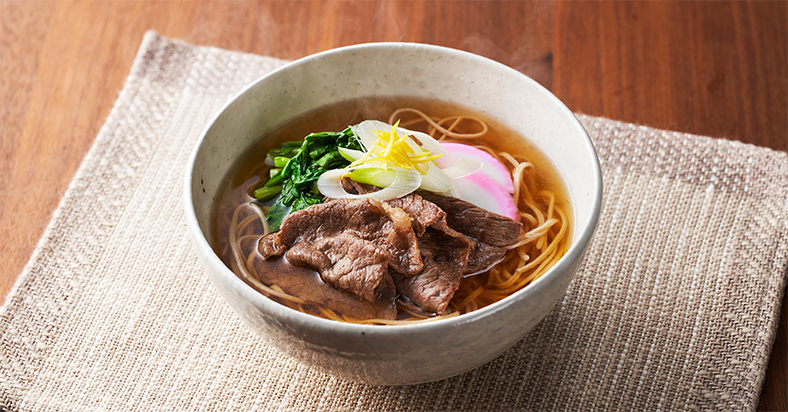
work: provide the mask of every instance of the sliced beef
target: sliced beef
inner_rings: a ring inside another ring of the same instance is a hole
[[[507,217],[496,214],[457,198],[443,196],[427,192],[419,192],[423,198],[437,205],[446,213],[448,226],[481,242],[496,246],[507,246],[515,242],[518,238],[522,224]]]
[[[275,232],[271,234],[267,235],[261,239],[258,245],[258,249],[259,253],[263,256],[263,258],[267,259],[284,255],[288,248],[288,246],[282,241],[280,236],[275,236]]]
[[[389,275],[385,276],[376,290],[376,295],[373,301],[364,300],[331,285],[321,279],[319,274],[309,268],[295,266],[283,258],[277,258],[265,260],[258,256],[252,262],[259,281],[270,286],[275,285],[290,295],[299,297],[309,304],[316,304],[339,313],[359,320],[368,319],[396,319],[397,311],[395,301],[397,294],[394,284]],[[251,242],[245,242],[243,246],[250,248],[256,246]],[[244,255],[250,254],[250,250],[245,249]]]
[[[322,239],[332,237],[342,233],[346,233],[370,242],[390,255],[389,265],[398,272],[407,275],[414,275],[422,271],[423,265],[418,248],[416,236],[412,229],[410,217],[401,210],[370,199],[356,200],[341,199],[311,206],[289,215],[283,222],[279,231],[266,236],[260,241],[259,250],[264,258],[280,256],[289,248],[298,243],[310,245]]]
[[[426,227],[438,225],[445,228],[446,223],[445,219],[446,213],[434,203],[425,200],[415,192],[402,197],[386,201],[388,205],[404,210],[413,220],[413,228],[417,236],[422,236]],[[346,177],[342,181],[342,185],[347,192],[353,194],[367,194],[381,189],[373,185],[356,182]]]
[[[397,288],[398,293],[417,305],[422,309],[430,313],[443,314],[458,287],[466,265],[470,248],[470,242],[465,236],[447,227],[445,231],[428,227],[419,239],[419,246],[424,264],[424,270],[419,274],[408,277],[392,271],[392,277]]]
[[[418,242],[424,264],[424,270],[415,276],[407,277],[394,273],[392,275],[399,294],[418,306],[423,310],[432,313],[443,314],[458,287],[462,276],[466,271],[472,244],[472,240],[448,226],[446,213],[436,205],[415,193],[400,198],[388,201],[388,204],[402,209],[412,217],[414,230],[419,236]]]
[[[467,265],[464,274],[469,275],[483,272],[501,261],[508,250],[507,246],[517,241],[522,224],[514,221],[507,217],[495,214],[465,201],[455,198],[424,192],[421,197],[445,212],[447,225],[468,237],[471,244]]]
[[[458,199],[425,192],[383,202],[368,200],[333,200],[306,208],[287,217],[278,231],[261,239],[258,249],[266,259],[284,255],[294,265],[315,270],[325,282],[369,302],[388,301],[396,294],[408,305],[414,305],[429,313],[444,314],[464,275],[482,272],[500,261],[507,252],[507,246],[515,242],[519,236],[521,224]],[[380,189],[345,179],[342,184],[349,193],[368,193]]]
[[[506,247],[495,246],[482,242],[474,241],[471,239],[471,247],[469,253],[468,262],[464,274],[467,275],[473,275],[487,270],[502,260],[505,256],[508,250]]]
[[[448,228],[446,221],[446,214],[443,210],[433,203],[425,200],[417,194],[412,193],[403,197],[387,201],[386,203],[393,207],[399,208],[406,212],[413,220],[412,225],[417,236],[422,236],[426,228],[431,226],[443,230]]]
[[[415,192],[402,197],[386,201],[386,204],[403,210],[412,218],[413,228],[417,236],[422,236],[426,227],[432,226],[441,230],[446,230],[447,226],[446,219],[446,213],[434,203],[426,200]],[[367,194],[381,189],[373,185],[356,182],[346,177],[342,181],[342,185],[348,193],[357,194]]]
[[[374,301],[379,287],[386,282],[388,275],[388,266],[391,256],[382,249],[376,246],[371,242],[346,233],[341,233],[337,235],[320,239],[313,244],[303,242],[294,244],[285,255],[288,261],[294,265],[311,268],[319,273],[324,281],[370,302]]]

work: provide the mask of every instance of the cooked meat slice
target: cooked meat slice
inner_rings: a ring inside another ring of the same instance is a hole
[[[438,230],[445,231],[450,230],[446,222],[448,218],[445,212],[434,203],[426,200],[417,194],[411,194],[407,196],[386,202],[402,209],[414,219],[414,231],[420,236],[424,232],[424,228],[428,226]],[[502,260],[508,250],[506,247],[496,246],[476,240],[468,237],[471,245],[465,274],[473,274],[481,272],[491,267]],[[516,232],[512,229],[511,234]],[[517,233],[519,237],[519,227]],[[507,241],[512,239],[507,237]]]
[[[281,255],[282,248],[287,249],[298,243],[314,244],[321,239],[331,237],[341,233],[346,233],[371,242],[389,254],[391,259],[388,264],[395,270],[406,275],[413,275],[422,271],[423,265],[418,248],[416,236],[412,228],[410,217],[401,210],[371,199],[355,200],[340,199],[314,205],[289,215],[283,222],[279,231],[266,236],[261,240],[259,250],[264,258]]]
[[[496,214],[457,198],[443,196],[428,192],[421,193],[421,197],[437,205],[446,213],[448,226],[479,241],[496,246],[507,246],[515,242],[518,238],[522,224],[507,217]]]
[[[403,197],[386,201],[390,205],[402,209],[413,219],[413,228],[417,236],[422,236],[427,226],[432,226],[439,227],[441,231],[446,225],[446,214],[443,210],[433,203],[425,200],[417,194],[412,193]]]
[[[465,270],[470,244],[469,240],[463,235],[450,229],[443,231],[427,228],[423,236],[419,238],[419,247],[421,251],[424,264],[424,270],[415,276],[407,277],[397,273],[391,273],[400,295],[405,297],[425,311],[439,314],[444,314],[448,304],[459,286],[460,280]]]
[[[297,243],[291,247],[285,256],[292,265],[308,267],[320,273],[322,279],[326,282],[370,302],[375,300],[378,288],[385,283],[384,279],[388,277],[388,264],[391,257],[383,250],[377,247],[373,243],[349,234],[338,234],[338,235],[321,239],[314,244]]]
[[[282,243],[279,236],[274,236],[273,234],[269,234],[260,239],[258,246],[258,250],[262,256],[266,259],[274,257],[281,256],[287,251],[287,246]]]
[[[508,249],[504,247],[496,246],[481,242],[471,240],[471,245],[467,265],[464,274],[469,275],[480,273],[490,268],[502,260],[505,256]]]
[[[287,261],[296,266],[308,268],[321,273],[331,268],[332,263],[328,256],[306,243],[295,243],[285,254]]]
[[[416,193],[412,193],[405,196],[387,201],[385,202],[394,207],[401,208],[414,220],[413,224],[414,230],[418,236],[423,235],[425,227],[437,224],[445,217],[445,212],[439,207],[433,203],[425,200]],[[348,193],[357,194],[364,194],[374,192],[381,189],[372,185],[356,182],[346,177],[342,181],[342,185]]]
[[[286,293],[301,298],[309,304],[317,304],[332,311],[357,319],[395,319],[397,312],[395,301],[396,293],[392,280],[388,274],[378,287],[374,301],[366,301],[322,281],[319,274],[308,268],[295,266],[283,258],[275,258],[265,262],[261,257],[257,257],[252,261],[259,281],[269,286],[275,285]],[[253,242],[244,242],[244,248],[254,247]],[[249,254],[251,250],[245,249],[244,254]]]
[[[381,319],[396,319],[397,315],[397,311],[396,300],[397,294],[395,285],[391,276],[389,275],[383,277],[383,279],[380,285],[377,289],[377,296],[372,304],[376,311],[377,317]]]

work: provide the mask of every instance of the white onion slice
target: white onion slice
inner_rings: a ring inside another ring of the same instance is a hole
[[[431,163],[426,163],[428,166],[428,170],[422,177],[420,188],[433,192],[440,193],[450,190],[454,184],[454,180],[438,167]]]
[[[353,133],[360,141],[365,150],[368,151],[372,149],[379,136],[374,131],[382,131],[387,132],[391,130],[392,126],[380,121],[372,120],[367,120],[355,125],[350,126]]]
[[[411,131],[407,129],[398,128],[398,132],[407,134],[412,136],[420,142],[422,147],[427,150],[432,154],[439,154],[446,155],[447,151],[439,142],[429,135],[425,133],[417,131]],[[410,139],[408,140],[412,142],[418,146],[418,145]]]
[[[320,193],[329,198],[340,199],[362,199],[369,198],[381,201],[385,201],[401,197],[413,192],[420,187],[422,180],[422,175],[417,171],[412,169],[392,168],[397,172],[394,180],[391,185],[378,191],[360,195],[347,193],[342,185],[342,179],[348,172],[357,168],[351,169],[335,169],[324,172],[319,178],[317,182],[317,186]]]

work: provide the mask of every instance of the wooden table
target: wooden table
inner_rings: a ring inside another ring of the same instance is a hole
[[[720,138],[734,139],[788,152],[788,2],[523,2],[449,1],[347,2],[341,1],[175,2],[153,1],[4,1],[0,1],[0,201],[0,296],[6,296],[29,257],[59,201],[117,97],[145,31],[152,29],[163,35],[194,43],[292,59],[335,47],[363,42],[384,41],[424,42],[468,50],[512,66],[542,83],[576,112]],[[788,410],[788,304],[784,307],[760,406],[764,410]]]

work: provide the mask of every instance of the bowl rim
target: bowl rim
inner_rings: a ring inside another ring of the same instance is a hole
[[[251,301],[256,308],[262,308],[284,323],[309,328],[319,333],[374,336],[384,337],[423,333],[427,329],[453,328],[461,324],[474,322],[492,315],[514,302],[536,292],[558,273],[569,269],[572,264],[582,258],[590,242],[598,222],[602,204],[603,183],[599,159],[593,144],[586,130],[571,110],[549,90],[525,74],[492,59],[469,52],[448,47],[422,43],[402,42],[373,42],[356,44],[327,50],[294,60],[254,80],[232,96],[214,114],[201,132],[193,147],[188,160],[184,182],[183,203],[187,228],[190,233],[196,251],[203,254],[203,264],[209,264],[214,267],[230,282],[232,288]],[[359,50],[388,48],[419,50],[423,52],[438,53],[459,56],[476,64],[482,64],[517,76],[543,94],[564,116],[579,133],[591,162],[594,185],[591,189],[592,201],[588,222],[582,228],[574,227],[575,231],[579,230],[577,239],[555,265],[537,279],[511,295],[483,308],[458,316],[415,323],[390,325],[360,324],[331,320],[297,311],[270,299],[250,286],[228,268],[215,253],[198,222],[192,195],[193,178],[195,170],[195,161],[207,136],[216,122],[240,97],[266,80],[294,67],[309,64],[333,54],[354,52]]]

